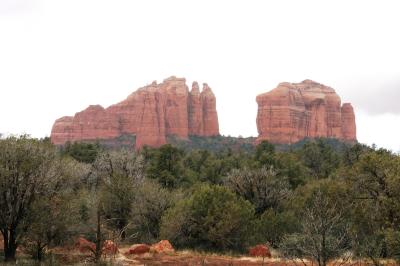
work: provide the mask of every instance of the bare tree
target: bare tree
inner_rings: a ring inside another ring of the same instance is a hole
[[[172,206],[182,195],[177,191],[171,192],[167,189],[162,187],[159,183],[154,180],[146,180],[136,189],[132,210],[132,216],[131,220],[133,224],[133,228],[137,233],[137,237],[139,237],[141,242],[150,243],[158,239],[159,235],[161,219],[166,210]]]
[[[59,244],[69,239],[75,233],[71,229],[78,218],[78,210],[70,202],[76,198],[75,190],[81,183],[81,178],[87,175],[89,171],[88,165],[79,162],[71,158],[64,157],[60,162],[61,164],[58,171],[63,173],[62,182],[57,182],[58,186],[53,193],[41,193],[35,199],[27,216],[27,221],[29,228],[24,237],[23,245],[25,250],[35,259],[41,261],[44,257],[47,248],[54,244]]]
[[[304,258],[315,262],[320,266],[326,266],[330,261],[340,257],[346,257],[346,253],[350,248],[348,236],[348,224],[345,222],[343,208],[339,208],[337,202],[326,196],[321,190],[317,190],[314,194],[309,205],[305,209],[301,219],[301,230],[297,233],[285,236],[280,247],[285,257],[296,259]]]
[[[100,154],[93,164],[93,169],[94,177],[101,183],[110,183],[112,178],[117,175],[122,176],[128,177],[131,181],[138,182],[142,181],[144,177],[144,160],[143,156],[139,155],[132,151],[123,149],[124,150],[118,151],[104,152]]]
[[[246,199],[253,203],[256,209],[256,213],[259,214],[263,213],[267,208],[276,208],[281,202],[289,197],[291,193],[289,181],[286,177],[278,176],[276,171],[271,167],[262,167],[264,168],[253,170],[245,169],[241,170],[237,169],[232,170],[225,182],[230,189]]]
[[[96,249],[94,253],[96,262],[101,258],[105,232],[109,229],[116,229],[123,240],[125,237],[125,232],[131,212],[134,193],[136,186],[141,183],[144,177],[144,162],[143,157],[129,150],[104,152],[99,155],[92,166],[92,179],[90,183],[92,192],[87,198],[88,207],[92,210],[90,224],[94,225]]]

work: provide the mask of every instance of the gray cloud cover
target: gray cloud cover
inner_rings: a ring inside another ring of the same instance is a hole
[[[400,78],[389,80],[382,82],[372,81],[368,81],[360,83],[349,89],[343,92],[347,99],[352,102],[355,107],[360,109],[372,115],[389,113],[390,114],[400,114]]]

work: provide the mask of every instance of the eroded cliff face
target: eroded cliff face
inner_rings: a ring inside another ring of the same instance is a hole
[[[343,139],[352,141],[356,139],[356,129],[355,116],[353,108],[351,104],[350,103],[346,103],[342,105],[341,112],[342,118],[341,116],[342,122],[342,135]]]
[[[202,102],[199,86],[197,82],[193,82],[192,87],[189,98],[189,130],[190,130],[189,134],[192,135],[200,135],[202,136],[204,132],[203,115],[203,100]]]
[[[205,83],[203,85],[203,90],[201,93],[202,110],[203,116],[202,122],[203,126],[203,132],[202,136],[215,136],[215,132],[219,132],[219,126],[218,117],[216,109],[216,98],[210,87]]]
[[[123,101],[105,109],[98,105],[91,106],[72,117],[63,117],[55,121],[51,134],[51,139],[54,144],[59,145],[69,141],[75,141],[105,139],[112,139],[127,134],[136,135],[136,148],[140,148],[145,145],[157,147],[166,143],[166,136],[173,135],[185,139],[190,135],[205,136],[214,136],[219,135],[218,117],[216,109],[216,99],[211,89],[205,84],[201,93],[197,82],[194,82],[190,93],[186,84],[186,80],[182,78],[170,77],[159,84],[155,82],[138,90],[130,95]]]
[[[345,103],[342,107],[340,97],[336,94],[335,90],[329,87],[310,80],[306,80],[300,83],[280,83],[278,87],[269,92],[257,96],[256,100],[258,104],[257,125],[259,134],[258,141],[267,140],[273,143],[288,144],[294,143],[305,138],[315,138],[319,137],[334,138],[350,141],[356,141],[356,133],[355,116],[351,104]]]

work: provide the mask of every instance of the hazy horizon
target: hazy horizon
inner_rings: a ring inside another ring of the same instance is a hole
[[[190,88],[192,81],[207,82],[216,95],[221,135],[257,136],[256,122],[257,108],[255,97],[274,88],[281,82],[299,82],[310,79],[334,88],[344,102],[352,102],[356,115],[358,141],[400,151],[400,143],[397,139],[400,134],[400,37],[397,33],[400,19],[397,13],[400,5],[397,1],[267,1],[154,1],[136,2],[125,0],[110,1],[96,0],[2,0],[0,6],[0,133],[28,133],[35,137],[48,137],[54,120],[62,116],[73,115],[92,104],[99,104],[105,107],[123,100],[132,92],[155,80],[159,82],[170,76],[185,77]]]

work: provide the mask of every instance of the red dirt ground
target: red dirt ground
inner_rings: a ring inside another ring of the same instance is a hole
[[[137,265],[154,266],[158,265],[175,266],[247,266],[292,266],[303,265],[299,262],[297,265],[290,261],[285,261],[274,258],[270,259],[266,258],[263,264],[262,258],[240,257],[233,257],[209,254],[205,254],[189,251],[180,251],[173,253],[162,254],[154,253],[147,253],[143,255],[123,255],[130,247],[126,247],[124,248],[120,248],[120,252],[115,257],[109,256],[104,259],[107,261],[113,262],[113,265]],[[78,251],[72,248],[55,248],[50,251],[57,256],[63,265],[81,265],[82,263],[91,262],[90,254],[82,254]],[[355,262],[356,263],[350,263],[342,264],[342,266],[372,266],[372,264]],[[385,266],[399,266],[397,263],[386,263]],[[309,263],[307,263],[307,266],[316,266]],[[337,263],[338,266],[341,263]]]

